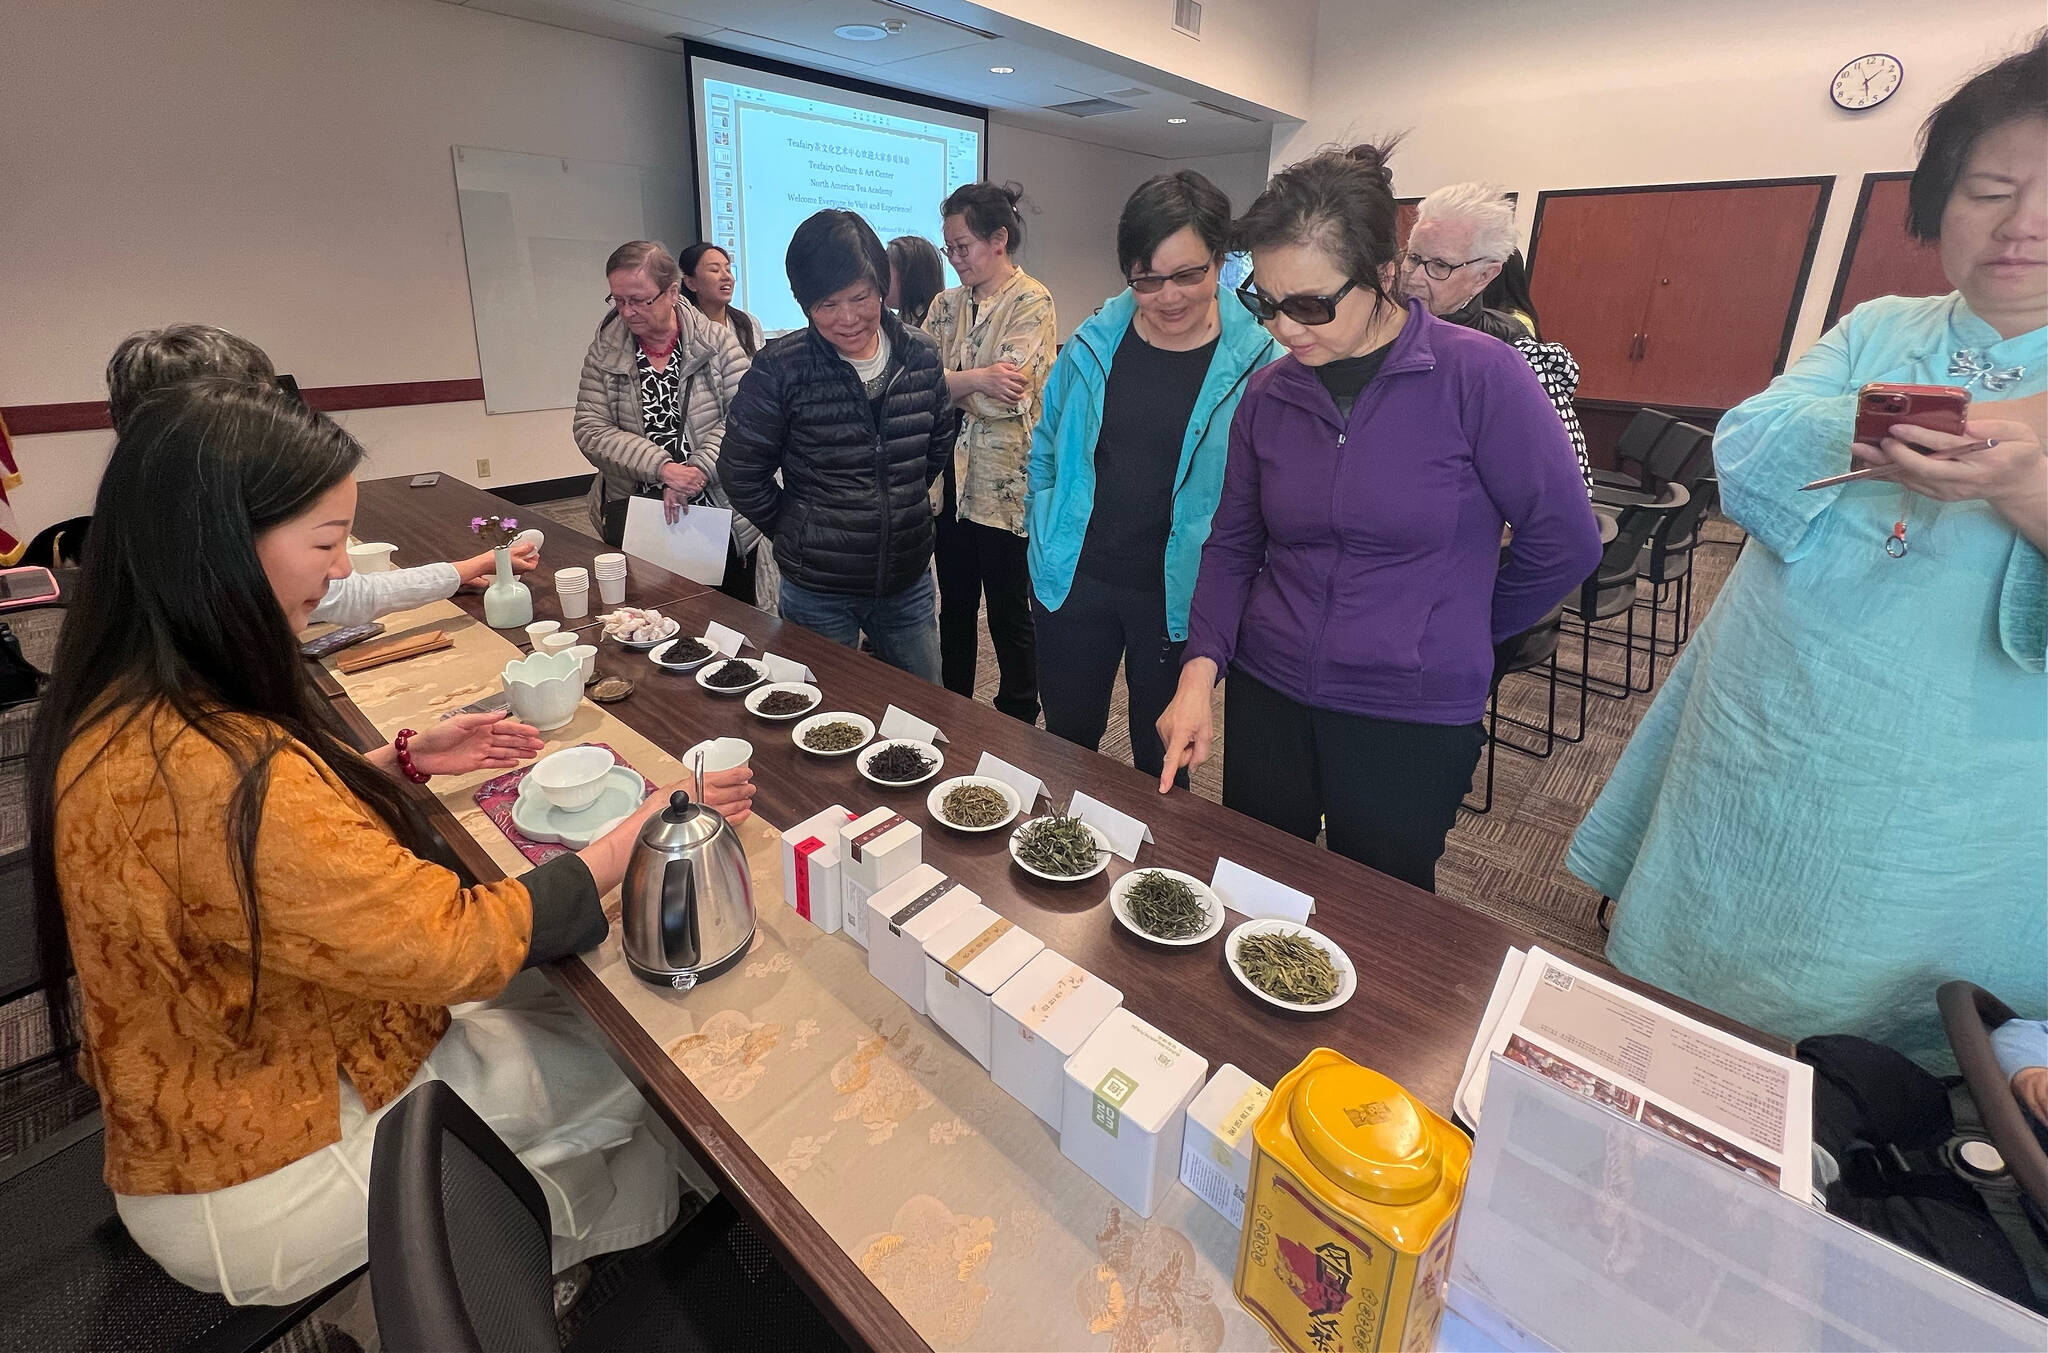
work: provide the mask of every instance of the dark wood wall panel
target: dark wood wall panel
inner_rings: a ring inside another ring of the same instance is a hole
[[[1570,347],[1582,367],[1580,398],[1600,403],[1724,409],[1764,387],[1783,365],[1832,183],[1831,177],[1748,182],[1668,185],[1546,192],[1539,198],[1530,254],[1533,294],[1543,316],[1545,337]]]
[[[1944,295],[1953,289],[1942,270],[1936,248],[1912,238],[1905,227],[1906,207],[1911,170],[1865,175],[1826,318],[1828,327],[1864,301],[1887,295],[1916,296]]]

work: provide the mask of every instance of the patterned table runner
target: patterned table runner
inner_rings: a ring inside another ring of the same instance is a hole
[[[709,984],[680,994],[639,981],[623,962],[618,929],[584,961],[929,1344],[942,1350],[1267,1350],[1272,1341],[1231,1296],[1237,1231],[1185,1189],[1175,1188],[1153,1219],[1137,1218],[1060,1153],[1057,1135],[996,1085],[979,1064],[868,974],[864,950],[801,919],[782,899],[778,830],[756,817],[738,828],[750,862],[760,925],[749,959]],[[386,736],[498,690],[498,673],[518,650],[446,601],[385,619],[393,638],[415,627],[443,627],[455,640],[453,648],[339,680],[356,706]],[[684,772],[678,760],[587,700],[572,721],[550,735],[547,750],[600,740],[659,785]],[[442,803],[509,874],[529,863],[474,801],[483,773],[432,782]]]

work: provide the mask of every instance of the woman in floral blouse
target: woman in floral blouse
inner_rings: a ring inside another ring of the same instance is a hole
[[[962,187],[942,207],[947,256],[963,284],[938,295],[923,327],[938,340],[949,392],[964,416],[952,460],[933,490],[938,516],[936,546],[943,678],[948,690],[973,697],[978,651],[977,618],[984,600],[1001,675],[995,707],[1025,722],[1036,722],[1038,706],[1024,512],[1029,447],[1058,340],[1053,301],[1046,288],[1012,261],[1024,242],[1017,187],[982,183]]]

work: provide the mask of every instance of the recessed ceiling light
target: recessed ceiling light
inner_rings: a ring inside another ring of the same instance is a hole
[[[1166,119],[1172,125],[1180,125],[1185,124],[1189,121],[1186,117],[1177,116]]]
[[[989,72],[993,74],[1004,75],[1015,73],[1015,68],[1007,65],[998,65],[989,67]]]
[[[844,40],[864,42],[880,41],[890,36],[889,30],[879,25],[863,23],[841,25],[834,29],[834,35]]]

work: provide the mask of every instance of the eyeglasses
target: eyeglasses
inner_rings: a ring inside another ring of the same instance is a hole
[[[1275,299],[1259,288],[1254,280],[1248,279],[1236,291],[1238,298],[1262,323],[1270,322],[1280,314],[1304,326],[1319,326],[1329,324],[1334,320],[1338,304],[1358,285],[1356,279],[1348,281],[1336,293],[1325,295],[1297,294]]]
[[[647,309],[652,307],[669,293],[665,287],[660,293],[646,298],[630,298],[609,294],[605,298],[606,303],[621,312]]]
[[[1484,256],[1456,262],[1422,256],[1410,253],[1405,256],[1405,265],[1410,268],[1421,268],[1431,279],[1439,281],[1448,280],[1455,271],[1472,265],[1500,261],[1490,257]]]
[[[1128,283],[1135,293],[1148,295],[1158,293],[1168,282],[1179,288],[1189,288],[1197,285],[1206,279],[1213,266],[1213,260],[1195,267],[1185,268],[1169,274],[1156,274],[1128,277]]]
[[[942,245],[941,252],[948,260],[957,260],[965,256],[972,251],[978,241],[971,241],[965,244],[955,245],[950,243]]]

